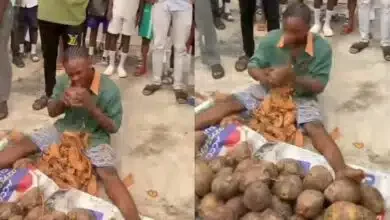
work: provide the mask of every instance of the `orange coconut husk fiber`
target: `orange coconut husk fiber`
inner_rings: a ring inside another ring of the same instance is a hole
[[[64,132],[62,135],[60,144],[52,144],[48,150],[42,155],[37,164],[37,168],[52,179],[61,189],[68,189],[72,187],[83,191],[93,195],[97,195],[98,188],[96,175],[94,174],[91,162],[83,152],[88,146],[89,135],[85,133],[75,132]]]
[[[253,111],[253,115],[252,119],[249,123],[249,127],[263,135],[268,141],[275,142],[284,142],[296,145],[302,147],[304,141],[302,132],[297,127],[296,119],[297,111],[296,104],[293,100],[294,89],[289,86],[271,89],[270,94],[266,97],[264,99],[261,105]]]

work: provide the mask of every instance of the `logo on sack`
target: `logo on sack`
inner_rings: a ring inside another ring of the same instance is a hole
[[[28,169],[16,169],[18,170],[10,169],[2,169],[4,170],[0,170],[0,201],[8,201],[12,198],[18,196],[18,194],[23,194],[29,190],[33,185],[33,177],[31,173],[30,173]]]
[[[218,156],[222,156],[224,152],[222,152],[224,147],[230,148],[236,146],[242,139],[244,135],[241,133],[244,132],[239,126],[233,125],[228,125],[227,127],[223,129],[219,128],[217,129],[213,129],[213,131],[208,131],[213,135],[209,135],[209,137],[211,141],[207,143],[208,149],[207,153],[205,157],[207,159],[211,159]]]

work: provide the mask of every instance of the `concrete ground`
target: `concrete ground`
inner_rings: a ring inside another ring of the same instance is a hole
[[[192,219],[194,203],[193,196],[193,145],[194,141],[193,134],[193,108],[188,105],[177,105],[173,94],[169,89],[161,91],[150,97],[143,96],[141,92],[143,88],[148,82],[148,77],[137,77],[130,76],[124,80],[114,76],[113,78],[122,91],[123,103],[125,112],[121,129],[114,137],[112,145],[116,148],[118,155],[118,170],[123,178],[131,172],[135,183],[129,188],[142,215],[154,218],[156,220]],[[29,63],[25,69],[14,68],[12,94],[9,101],[10,115],[6,120],[0,121],[0,129],[16,129],[21,131],[30,132],[53,122],[53,119],[49,118],[45,110],[39,111],[33,111],[31,106],[35,98],[43,93],[43,72],[42,63],[35,64]],[[140,39],[133,39],[131,52],[127,65],[127,69],[130,75],[135,72],[136,60],[134,56],[140,49]],[[158,193],[158,197],[151,197],[147,195],[147,190],[154,190]],[[96,65],[97,70],[102,71],[104,67]]]
[[[350,45],[359,39],[358,33],[346,36],[340,36],[341,24],[335,24],[335,36],[328,39],[333,47],[334,63],[330,81],[325,91],[320,97],[325,124],[330,131],[337,127],[341,130],[341,137],[338,141],[340,148],[348,163],[354,164],[379,170],[388,171],[390,164],[390,148],[388,142],[387,113],[390,112],[390,104],[389,99],[390,91],[389,87],[390,81],[390,63],[384,61],[378,42],[373,42],[367,50],[357,55],[353,55],[348,52]],[[234,13],[236,21],[232,23],[226,22],[227,28],[218,32],[219,42],[223,65],[226,71],[226,75],[223,79],[213,80],[208,68],[202,64],[200,58],[195,59],[197,70],[195,75],[196,91],[202,93],[209,93],[217,90],[225,93],[244,88],[253,82],[246,72],[235,72],[234,65],[237,57],[242,55],[241,31],[239,24],[239,15],[237,9]],[[360,149],[353,146],[355,142],[362,142],[365,146]],[[257,37],[263,33],[256,33]]]

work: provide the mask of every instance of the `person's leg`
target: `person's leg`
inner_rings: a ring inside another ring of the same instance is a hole
[[[121,36],[121,50],[120,61],[117,69],[118,75],[120,78],[124,78],[128,75],[126,70],[125,69],[125,62],[127,59],[129,51],[131,36],[126,34],[129,34],[127,31],[125,36],[124,31]]]
[[[260,105],[260,101],[267,95],[266,89],[260,85],[256,84],[251,86],[244,90],[234,94],[228,97],[224,100],[220,102],[216,102],[214,106],[200,113],[195,116],[195,130],[202,130],[210,126],[218,124],[225,117],[232,114],[241,112],[245,110],[247,114],[254,110]]]
[[[25,27],[24,12],[23,8],[19,7],[13,7],[14,11],[12,12],[14,13],[13,28],[11,35],[11,43],[12,55],[13,55],[12,59],[12,63],[19,68],[23,68],[25,67],[25,63],[24,63],[22,54],[20,51],[20,44],[25,41],[24,40],[24,31]]]
[[[211,8],[213,17],[213,21],[216,28],[220,30],[222,30],[226,28],[226,27],[221,18],[221,14],[220,13],[218,0],[210,0],[211,4]]]
[[[105,71],[103,73],[106,75],[111,75],[114,73],[115,69],[115,58],[117,47],[117,41],[123,25],[123,19],[117,16],[114,16],[110,21],[108,27],[105,46],[108,53],[109,64]]]
[[[104,186],[106,192],[111,201],[118,207],[125,219],[134,220],[140,220],[140,217],[134,201],[130,193],[119,176],[115,168],[111,167],[104,167],[100,168],[96,168],[96,172],[98,176],[101,180]]]
[[[223,0],[223,18],[228,21],[230,22],[234,21],[234,19],[231,13],[231,0]]]
[[[299,125],[303,127],[304,130],[307,134],[311,140],[314,148],[315,148],[323,155],[335,172],[338,175],[346,171],[345,175],[360,182],[364,177],[363,171],[350,168],[346,165],[343,157],[340,150],[335,142],[332,138],[328,133],[323,125],[319,106],[317,102],[318,101],[303,99],[296,100],[298,108],[298,114],[297,121]]]
[[[331,22],[332,17],[334,13],[333,12],[334,8],[337,4],[337,0],[328,0],[327,3],[327,8],[326,13],[325,20],[323,28],[323,32],[325,37],[329,37],[333,36],[333,31],[330,24]]]
[[[390,61],[390,0],[381,0],[382,11],[381,12],[381,45],[384,59],[387,61]]]
[[[353,32],[355,23],[355,13],[357,4],[357,0],[349,0],[347,1],[348,15],[348,23],[344,25],[342,32],[342,34],[348,34]]]
[[[90,30],[89,43],[88,48],[89,46],[89,51],[88,51],[90,56],[93,56],[96,49],[99,24],[98,18],[94,16],[90,16],[87,20],[88,28]]]
[[[175,57],[174,58],[174,83],[173,88],[175,92],[176,100],[179,104],[183,104],[187,103],[187,97],[188,95],[186,91],[186,86],[184,83],[184,62],[186,58],[187,53],[186,46],[187,41],[190,35],[192,23],[193,22],[192,15],[192,7],[191,10],[183,11],[176,11],[172,13],[172,38],[174,50]]]
[[[194,9],[195,11],[195,21],[196,27],[202,39],[204,36],[204,44],[200,45],[202,53],[202,60],[206,61],[209,66],[210,66],[212,71],[212,75],[214,79],[219,79],[224,76],[225,72],[221,64],[221,60],[218,48],[218,43],[216,30],[211,22],[209,22],[212,18],[212,13],[210,7],[210,0],[196,0]]]
[[[57,24],[40,20],[38,22],[40,31],[42,48],[44,61],[45,90],[45,95],[34,101],[33,106],[32,106],[34,110],[41,110],[47,106],[48,98],[52,96],[53,89],[56,83],[56,64],[58,47],[59,43],[59,39],[61,34],[62,25]]]
[[[0,120],[5,119],[8,115],[8,108],[7,101],[9,100],[12,81],[12,69],[11,64],[9,59],[8,48],[8,44],[12,27],[11,20],[13,19],[9,16],[9,12],[13,9],[9,6],[4,15],[3,20],[3,24],[0,28],[0,65],[1,67],[0,76]]]
[[[165,48],[167,41],[168,36],[168,32],[171,22],[171,12],[165,7],[163,3],[159,2],[154,4],[152,10],[153,36],[154,34],[153,47],[152,57],[153,69],[153,79],[151,84],[146,85],[143,90],[143,94],[147,96],[152,94],[161,88],[161,79],[163,72]]]
[[[242,71],[246,70],[249,59],[253,54],[255,45],[254,44],[254,34],[253,32],[254,18],[256,2],[254,1],[243,0],[239,0],[240,14],[241,30],[243,42],[243,47],[245,54],[244,56],[239,57],[237,61],[236,62],[235,67],[236,71],[242,72]]]
[[[142,59],[141,63],[142,62],[141,66],[136,75],[136,76],[140,76],[145,74],[147,71],[148,59],[147,61],[148,56],[150,43],[151,41],[148,39],[144,37],[142,39],[141,51]]]
[[[59,143],[60,139],[60,134],[54,126],[48,126],[50,127],[45,127],[38,130],[34,132],[30,135],[25,135],[20,141],[16,143],[12,143],[13,145],[6,148],[2,151],[0,151],[0,157],[3,158],[0,162],[0,169],[11,168],[15,161],[22,158],[38,152],[47,150],[53,143]]]
[[[127,188],[121,180],[115,168],[116,158],[115,151],[110,145],[106,144],[102,144],[90,148],[86,151],[86,155],[90,160],[93,165],[96,169],[96,172],[103,184],[106,192],[108,196],[114,204],[118,207],[122,214],[125,219],[140,220],[138,212],[135,204]]]
[[[102,61],[104,64],[108,64],[108,51],[106,47],[106,43],[107,41],[108,35],[107,31],[109,22],[108,21],[106,18],[104,18],[103,23],[103,34],[102,43],[103,47],[101,48],[103,48]]]
[[[37,56],[37,51],[38,31],[38,23],[37,14],[38,6],[34,6],[36,7],[28,8],[27,11],[27,17],[28,23],[29,33],[31,48],[31,52],[30,56],[32,61],[34,62],[38,62],[40,60],[38,54]]]
[[[322,26],[321,21],[321,7],[323,3],[323,0],[314,0],[314,25],[311,27],[310,32],[318,34],[321,30]]]
[[[267,31],[270,31],[275,30],[280,28],[280,24],[279,7],[279,1],[269,0],[263,0],[263,8],[265,16],[267,23]]]
[[[352,44],[349,50],[350,53],[355,54],[360,52],[369,46],[370,34],[370,12],[372,7],[372,3],[371,0],[358,0],[358,14],[359,28],[361,40],[357,42]]]

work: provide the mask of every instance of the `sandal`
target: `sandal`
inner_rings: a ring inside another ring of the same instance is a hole
[[[234,20],[233,15],[232,17],[231,13],[223,13],[222,16],[222,18],[229,22],[233,22]]]
[[[236,71],[241,72],[247,69],[247,66],[249,61],[249,57],[248,57],[244,55],[244,56],[239,57],[235,64],[235,67]]]
[[[382,47],[383,56],[386,61],[390,61],[390,46],[382,46],[381,49]]]
[[[35,100],[32,106],[33,109],[37,111],[42,109],[46,107],[47,107],[48,102],[49,98],[45,95]]]
[[[351,25],[348,24],[350,23],[346,23],[345,25],[344,23],[341,34],[343,35],[347,35],[353,32],[353,26]]]
[[[144,94],[142,95],[149,96],[153,94],[161,88],[161,85],[153,84],[148,84],[150,85],[146,85],[143,90],[142,92]]]
[[[33,62],[39,62],[40,60],[39,56],[36,54],[32,54],[31,53],[30,58],[32,61]]]
[[[365,42],[361,41],[359,42],[353,43],[350,48],[349,51],[352,54],[356,54],[360,52],[369,46],[369,42]]]
[[[215,27],[219,30],[223,30],[227,27],[226,26],[220,18],[214,18],[214,23]]]
[[[0,120],[2,120],[6,118],[7,118],[8,114],[8,109],[7,102],[5,101],[3,102],[1,102],[0,105]]]
[[[211,66],[212,77],[215,79],[219,79],[224,77],[225,75],[225,71],[221,64],[215,64]]]
[[[174,91],[176,100],[178,104],[187,104],[188,100],[188,93],[185,91],[181,89],[175,89]]]
[[[141,76],[145,74],[146,74],[147,70],[147,68],[143,65],[141,64],[143,63],[139,63],[137,67],[137,70],[134,74],[134,76]]]

